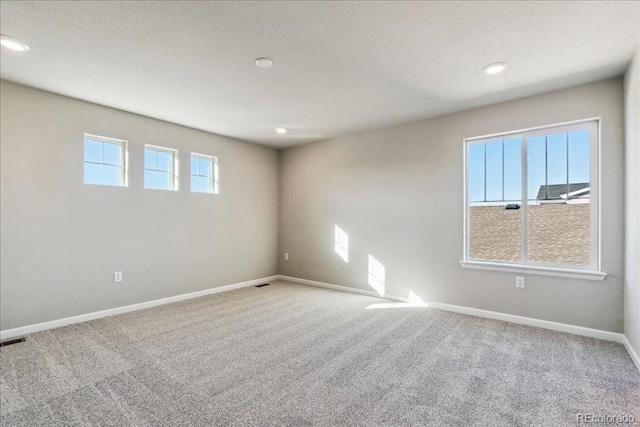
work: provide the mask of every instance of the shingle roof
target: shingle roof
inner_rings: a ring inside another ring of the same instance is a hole
[[[529,244],[529,259],[533,261],[562,264],[588,265],[590,261],[590,204],[541,204],[529,206],[528,240]],[[522,212],[518,210],[508,210],[501,206],[472,206],[470,210],[470,257],[474,259],[517,262],[521,259]]]
[[[539,200],[560,199],[562,195],[590,187],[590,183],[570,183],[567,190],[567,184],[561,184],[541,185],[538,192],[536,199]]]

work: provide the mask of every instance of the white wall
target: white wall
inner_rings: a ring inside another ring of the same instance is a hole
[[[624,84],[625,104],[625,226],[625,272],[624,295],[624,331],[627,338],[638,355],[640,355],[640,51],[637,52],[633,61],[625,76]]]
[[[1,121],[0,149],[1,163],[1,282],[1,330],[204,289],[275,274],[277,269],[278,187],[279,153],[274,150],[2,81],[0,87]],[[129,188],[83,185],[83,136],[84,132],[129,140]],[[145,142],[180,149],[181,187],[179,192],[143,190],[143,149]],[[220,195],[189,193],[189,151],[220,156]],[[122,270],[125,281],[113,284],[113,273]]]
[[[618,78],[524,99],[490,106],[399,126],[344,136],[283,151],[281,157],[280,274],[371,290],[367,282],[367,257],[370,253],[386,267],[387,293],[406,296],[410,290],[423,299],[513,314],[616,332],[623,331],[623,155],[624,133],[622,80]],[[609,277],[602,282],[528,275],[526,290],[515,289],[515,274],[462,269],[459,265],[463,242],[463,138],[587,118],[602,117],[602,264]],[[350,260],[347,264],[333,252],[335,223],[349,234]],[[283,261],[282,252],[289,252],[289,261]]]
[[[2,81],[0,85],[1,233],[0,261],[1,330],[281,273],[287,275],[367,289],[367,256],[370,252],[387,267],[387,292],[405,296],[410,289],[426,299],[619,332],[623,329],[636,349],[640,349],[638,245],[639,154],[638,59],[623,81],[616,79],[399,126],[341,137],[282,151],[280,166],[277,151]],[[514,289],[513,274],[460,269],[458,264],[462,250],[462,138],[594,116],[602,116],[603,266],[609,277],[603,282],[528,276],[525,291]],[[127,189],[82,184],[82,134],[86,132],[130,140],[130,184]],[[142,159],[144,143],[175,147],[181,151],[181,192],[143,190]],[[221,158],[221,194],[216,196],[188,193],[188,151],[214,154]],[[342,226],[350,235],[351,260],[347,265],[333,253],[333,224]],[[626,240],[623,233],[623,97],[626,104]],[[623,304],[623,241],[627,244],[625,297]],[[114,284],[111,276],[116,269],[124,271],[124,283]],[[275,264],[280,239],[279,272]],[[290,254],[289,262],[281,259],[284,251]],[[278,237],[278,198],[281,202]]]

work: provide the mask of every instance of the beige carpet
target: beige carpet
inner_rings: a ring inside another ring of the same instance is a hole
[[[576,425],[576,414],[611,415],[633,414],[640,422],[640,377],[624,348],[619,344],[424,308],[366,308],[386,301],[376,298],[280,282],[268,286],[247,288],[84,323],[27,336],[27,342],[0,348],[1,425],[100,426],[207,426],[404,425]]]

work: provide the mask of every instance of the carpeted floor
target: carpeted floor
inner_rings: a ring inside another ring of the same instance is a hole
[[[230,425],[258,426],[419,425],[576,425],[576,414],[613,415],[633,414],[640,421],[640,376],[624,348],[619,344],[426,308],[367,308],[386,301],[376,298],[275,281],[271,286],[246,288],[30,335],[26,342],[1,348],[1,425],[100,426],[207,426]]]

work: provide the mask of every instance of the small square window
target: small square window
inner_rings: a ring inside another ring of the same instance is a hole
[[[191,191],[196,192],[218,194],[219,189],[218,174],[218,157],[210,156],[193,153],[191,155]]]
[[[173,149],[149,145],[145,145],[144,166],[144,188],[151,189],[169,190],[178,191],[178,151]]]
[[[127,174],[126,165],[127,141],[85,134],[84,139],[84,183],[89,184],[118,186],[127,186]]]

